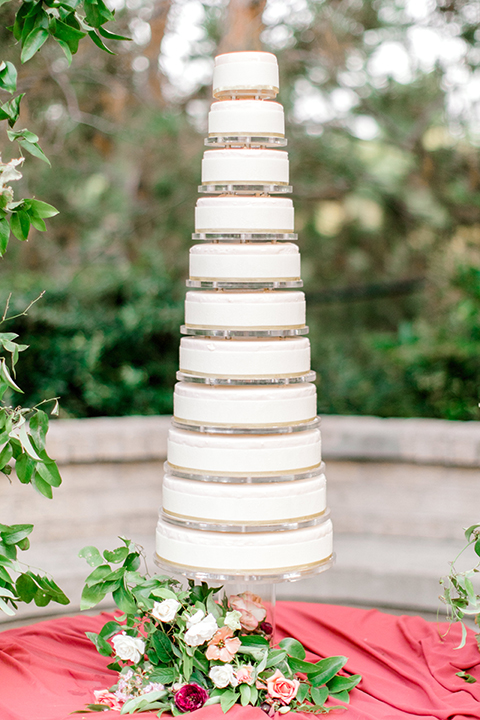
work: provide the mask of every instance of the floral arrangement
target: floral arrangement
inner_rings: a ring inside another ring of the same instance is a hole
[[[177,716],[218,702],[225,713],[236,703],[261,707],[269,716],[293,710],[314,713],[327,713],[336,705],[326,705],[327,700],[348,702],[350,690],[362,680],[359,675],[338,674],[348,660],[342,656],[326,658],[314,663],[306,661],[305,648],[294,638],[284,638],[275,649],[271,644],[273,629],[267,618],[267,610],[261,598],[250,592],[220,597],[221,588],[211,588],[205,583],[197,585],[190,581],[187,588],[168,576],[142,574],[138,572],[143,551],[129,540],[122,538],[123,546],[102,554],[94,547],[86,547],[80,553],[94,569],[87,578],[82,597],[82,609],[93,607],[110,591],[122,614],[106,624],[99,633],[86,633],[101,654],[113,658],[109,668],[118,671],[118,680],[112,688],[95,691],[95,703],[88,705],[89,710],[115,709],[126,715],[137,711],[158,710],[158,718],[165,711]]]

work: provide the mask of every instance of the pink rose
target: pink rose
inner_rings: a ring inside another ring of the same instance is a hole
[[[100,704],[108,706],[111,710],[121,710],[123,704],[118,698],[115,694],[107,690],[96,690],[94,692],[95,700],[96,704]]]
[[[235,673],[239,684],[241,683],[245,683],[249,685],[253,685],[255,680],[253,675],[254,669],[251,665],[239,667]]]
[[[248,591],[237,595],[232,595],[229,599],[229,605],[235,610],[241,613],[240,621],[242,628],[248,631],[254,631],[265,618],[267,613],[260,597]]]
[[[285,705],[289,704],[296,696],[300,683],[298,680],[290,679],[284,677],[280,670],[277,669],[273,675],[266,680],[269,697],[278,698]]]

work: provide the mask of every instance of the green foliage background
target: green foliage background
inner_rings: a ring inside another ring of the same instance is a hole
[[[466,420],[478,419],[480,312],[480,174],[478,152],[466,120],[446,115],[446,68],[440,63],[428,71],[417,68],[408,82],[372,76],[369,63],[380,43],[391,40],[407,47],[412,22],[399,0],[358,3],[309,2],[307,15],[295,11],[265,24],[262,48],[277,53],[281,71],[281,101],[286,107],[292,182],[312,344],[312,366],[318,373],[319,413],[432,417]],[[21,311],[43,289],[47,294],[13,328],[31,348],[18,367],[18,381],[30,406],[45,397],[61,396],[61,413],[68,417],[169,413],[178,360],[179,326],[182,322],[184,289],[205,131],[201,120],[210,101],[210,87],[200,84],[190,93],[172,90],[164,77],[160,93],[154,62],[142,73],[131,70],[136,56],[149,56],[148,47],[118,42],[120,53],[115,59],[82,44],[67,77],[57,48],[44,45],[41,60],[30,60],[25,113],[54,169],[33,160],[24,166],[25,184],[37,198],[53,204],[62,214],[48,222],[48,232],[25,243],[12,242],[1,268],[0,299],[12,291],[11,309]],[[466,47],[465,69],[478,72],[477,22],[467,2],[436,3],[425,23],[432,28],[449,24]],[[358,99],[351,109],[323,122],[295,119],[295,102],[312,89],[328,99],[340,88],[353,90]],[[191,46],[192,61],[213,58],[225,29],[226,3],[203,3],[203,36]],[[366,116],[375,120],[380,130],[372,141],[357,137],[354,120]],[[117,12],[117,31],[126,34],[136,11]],[[7,31],[1,29],[0,44],[13,56],[16,50]],[[176,3],[172,4],[167,32],[174,32]],[[0,8],[6,26],[11,2]]]

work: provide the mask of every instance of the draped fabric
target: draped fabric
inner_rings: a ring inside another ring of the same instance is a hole
[[[480,656],[474,633],[469,630],[466,646],[460,650],[456,648],[460,641],[460,628],[443,623],[432,623],[413,616],[394,616],[374,610],[295,602],[281,602],[277,604],[277,637],[288,636],[298,638],[307,648],[309,661],[337,654],[349,657],[345,670],[363,675],[362,683],[351,692],[351,703],[345,710],[335,710],[329,715],[347,720],[403,720],[407,718],[422,720],[480,720]],[[76,715],[69,714],[84,709],[87,703],[94,702],[93,691],[110,687],[115,681],[117,674],[106,669],[109,659],[100,656],[85,635],[86,631],[98,632],[112,614],[104,613],[97,616],[78,616],[46,621],[0,633],[0,720],[89,720],[96,717],[106,720],[120,719],[119,711],[106,711],[97,715],[82,712]],[[265,713],[258,708],[236,706],[227,714],[228,720],[267,720]],[[192,720],[219,720],[224,716],[219,706],[210,706],[191,714]],[[470,684],[455,674],[462,669],[479,681]],[[155,711],[140,715],[146,720],[157,717]],[[287,718],[306,718],[312,715],[287,714]]]

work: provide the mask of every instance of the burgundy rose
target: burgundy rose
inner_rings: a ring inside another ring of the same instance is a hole
[[[209,697],[207,691],[196,683],[185,684],[180,690],[175,693],[174,700],[176,705],[179,710],[183,712],[190,712],[201,708]]]
[[[267,635],[272,635],[273,631],[273,626],[268,622],[262,622],[260,625],[260,630],[266,634]]]

